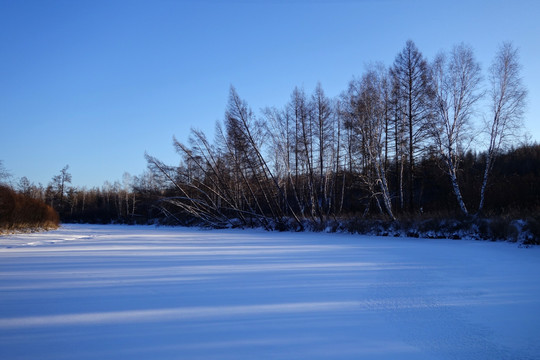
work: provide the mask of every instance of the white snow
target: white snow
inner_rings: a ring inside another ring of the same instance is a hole
[[[460,240],[436,240],[376,237],[340,234],[284,233],[232,230],[207,231],[194,229],[87,225],[66,225],[58,231],[0,237],[0,359],[446,359],[537,359],[540,355],[540,248],[519,248],[516,244]]]

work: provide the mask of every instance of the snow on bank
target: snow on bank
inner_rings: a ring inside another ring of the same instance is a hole
[[[54,232],[0,237],[0,359],[419,359],[536,359],[540,353],[538,334],[540,330],[540,250],[535,248],[523,249],[514,244],[490,242],[373,237],[341,234],[279,233],[234,230],[202,231],[192,229],[85,225],[68,225]]]

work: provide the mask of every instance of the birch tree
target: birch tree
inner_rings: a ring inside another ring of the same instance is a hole
[[[485,125],[488,136],[488,147],[486,157],[486,161],[480,195],[480,199],[478,212],[482,212],[485,202],[485,195],[490,173],[495,159],[502,149],[510,143],[519,133],[523,125],[523,115],[526,103],[527,90],[522,82],[520,71],[519,57],[518,50],[510,43],[506,42],[501,45],[498,50],[489,70],[489,81],[490,85],[489,96],[489,117]]]
[[[435,117],[430,126],[436,149],[444,161],[444,169],[451,182],[453,191],[461,211],[465,215],[469,214],[459,186],[458,177],[458,170],[464,149],[472,139],[471,124],[471,118],[475,111],[475,106],[482,97],[482,93],[479,88],[482,80],[480,66],[474,57],[473,49],[461,43],[453,48],[450,54],[440,53],[436,58],[432,67],[433,81],[435,93],[434,105]]]
[[[347,98],[347,108],[346,115],[361,144],[364,163],[360,172],[360,177],[370,193],[370,197],[375,203],[380,212],[386,213],[391,219],[395,219],[392,209],[390,193],[387,180],[385,160],[386,138],[386,111],[390,105],[385,102],[390,100],[386,95],[388,80],[388,74],[385,69],[372,67],[364,74],[360,80],[354,80],[350,82]],[[369,201],[364,212],[369,212]]]

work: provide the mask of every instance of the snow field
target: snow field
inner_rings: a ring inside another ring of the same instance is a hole
[[[0,359],[367,359],[537,359],[540,355],[540,280],[540,253],[538,248],[522,249],[515,244],[459,240],[436,240],[372,237],[340,234],[288,233],[230,230],[208,231],[178,228],[77,225],[66,225],[58,231],[0,237]]]

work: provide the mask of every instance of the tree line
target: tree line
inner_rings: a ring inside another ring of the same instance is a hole
[[[22,196],[41,202],[57,212],[63,222],[104,223],[146,223],[159,218],[159,207],[153,204],[156,199],[164,194],[159,188],[166,186],[162,184],[156,184],[149,173],[138,176],[131,176],[128,172],[124,174],[122,181],[106,182],[100,187],[91,188],[71,186],[72,175],[69,171],[69,165],[65,165],[57,175],[53,176],[50,182],[45,186],[31,182],[27,177],[20,178],[16,184],[9,185],[6,183],[2,184]]]
[[[53,177],[47,186],[32,183],[25,176],[13,185],[1,184],[9,193],[10,200],[16,194],[27,199],[33,199],[56,211],[60,215],[62,222],[148,224],[153,223],[190,225],[200,223],[200,219],[178,208],[171,200],[179,197],[179,193],[165,176],[160,174],[156,175],[148,171],[138,176],[124,175],[122,181],[106,182],[100,187],[87,188],[70,186],[71,175],[66,167]],[[485,208],[488,216],[509,216],[527,218],[532,214],[539,213],[540,195],[538,188],[540,181],[540,145],[530,144],[512,148],[502,153],[497,159],[493,168],[492,182],[488,189],[488,196]],[[440,159],[432,155],[422,158],[417,167],[417,184],[421,205],[420,210],[414,215],[421,218],[442,217],[451,217],[460,211],[452,191],[451,183],[446,175],[441,169]],[[335,218],[348,221],[354,218],[379,219],[378,212],[365,214],[365,207],[370,199],[367,195],[365,185],[346,172],[339,174],[338,190],[346,189],[340,194],[339,214]],[[485,152],[479,153],[468,151],[463,157],[460,167],[463,197],[477,203],[480,199],[478,190],[481,186],[486,157]],[[2,201],[0,221],[4,221],[4,229],[13,228],[13,224],[8,226],[7,206]],[[29,215],[33,213],[32,207],[21,206],[25,202],[19,202],[19,214],[25,213]],[[408,213],[397,213],[398,219],[407,220],[412,216]],[[230,220],[233,224],[240,225],[237,220]],[[390,188],[394,187],[393,181],[390,181]],[[64,184],[62,188],[62,178],[64,174]]]
[[[67,166],[45,186],[36,186],[23,177],[17,185],[18,192],[37,198],[55,208],[65,222],[103,222],[147,223],[156,221],[183,224],[204,223],[211,226],[259,226],[269,229],[302,229],[308,224],[322,227],[330,220],[353,218],[374,218],[392,221],[417,216],[445,215],[461,217],[511,213],[526,214],[539,208],[540,147],[535,144],[519,143],[519,137],[527,92],[521,80],[518,52],[511,43],[503,43],[495,55],[485,78],[470,46],[460,44],[428,61],[412,41],[408,41],[390,66],[379,63],[368,66],[362,75],[352,79],[345,90],[336,98],[328,97],[319,83],[310,94],[296,87],[283,107],[266,107],[256,114],[231,86],[223,121],[217,122],[214,139],[193,128],[186,143],[173,139],[174,148],[180,156],[179,164],[170,166],[147,154],[148,170],[140,176],[125,175],[122,180],[91,189],[71,187],[71,176]]]
[[[309,96],[303,89],[294,88],[288,103],[281,108],[264,108],[258,117],[231,86],[224,121],[217,123],[215,140],[211,141],[199,130],[192,130],[187,144],[174,139],[174,145],[182,160],[180,166],[168,166],[152,156],[146,155],[150,168],[155,175],[168,179],[175,195],[164,198],[163,202],[211,225],[223,225],[234,221],[246,225],[254,223],[265,228],[284,227],[292,221],[300,228],[305,219],[322,224],[327,219],[346,215],[381,216],[393,220],[403,215],[424,212],[430,202],[425,193],[433,184],[427,184],[436,179],[439,187],[448,188],[453,197],[429,210],[454,211],[464,216],[484,213],[489,198],[495,160],[516,141],[521,127],[527,92],[522,82],[517,49],[510,43],[501,44],[489,68],[486,86],[480,66],[471,47],[460,44],[428,61],[412,41],[408,41],[389,67],[379,63],[368,67],[361,76],[350,81],[348,88],[337,98],[332,99],[326,96],[320,83]],[[487,146],[478,157],[472,153],[481,147],[478,134],[482,129]],[[439,169],[426,178],[427,164]],[[464,166],[470,166],[475,175],[468,174]],[[471,156],[475,158],[472,165],[467,163]]]

